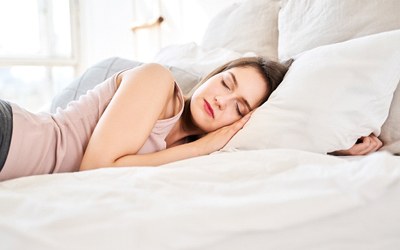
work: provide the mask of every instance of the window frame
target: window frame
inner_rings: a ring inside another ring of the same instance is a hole
[[[20,57],[21,56],[16,57],[0,56],[0,67],[25,66],[40,66],[49,67],[66,66],[70,66],[74,68],[74,72],[76,73],[78,69],[79,64],[80,50],[79,36],[80,32],[79,17],[79,0],[69,0],[70,12],[71,41],[71,57],[61,57],[51,56],[42,57],[44,56],[37,57],[33,55],[26,56]],[[43,0],[41,1],[49,2],[49,0]]]

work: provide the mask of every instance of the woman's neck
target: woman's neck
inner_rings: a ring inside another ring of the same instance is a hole
[[[183,144],[187,142],[187,138],[191,136],[195,136],[203,133],[198,129],[186,129],[187,125],[186,127],[184,123],[185,122],[183,117],[180,117],[180,118],[172,128],[166,138],[167,147],[172,147],[178,145]]]

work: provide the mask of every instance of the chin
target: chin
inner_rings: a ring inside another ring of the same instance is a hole
[[[202,101],[193,102],[193,98],[190,106],[191,110],[192,120],[194,126],[203,132],[206,133],[212,132],[216,130],[222,126],[218,127],[217,127],[215,123],[216,122],[208,113],[204,111],[203,103],[203,99],[200,100]]]
[[[193,117],[192,118],[193,123],[195,127],[196,127],[201,131],[204,133],[208,133],[214,131],[215,129],[209,125],[211,125],[210,119],[208,119],[208,116],[204,116],[201,112],[200,115],[198,113],[197,116]],[[196,119],[195,117],[196,117],[198,118]]]
[[[209,126],[209,124],[207,127],[207,122],[203,119],[198,119],[192,118],[193,123],[195,127],[205,133],[211,132]]]

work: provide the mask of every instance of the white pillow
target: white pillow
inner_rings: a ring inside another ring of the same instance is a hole
[[[400,29],[400,0],[369,0],[365,1],[355,0],[282,0],[282,8],[279,14],[279,59],[284,60],[293,57],[302,52],[320,46],[340,42],[359,37],[391,30]]]
[[[217,48],[209,51],[205,50],[200,46],[193,42],[185,44],[173,45],[168,46],[160,50],[156,55],[153,61],[162,64],[174,66],[185,70],[193,74],[197,75],[201,78],[216,68],[229,61],[245,56],[254,56],[254,53],[246,53],[242,54],[225,48]]]
[[[240,132],[225,146],[224,150],[274,148],[291,148],[323,153],[350,148],[359,137],[368,135],[372,132],[379,136],[381,126],[387,117],[393,94],[400,79],[400,29],[360,38],[337,44],[323,46],[303,53],[293,63],[280,86],[271,94],[270,99],[255,112],[250,120]]]
[[[240,53],[253,52],[261,56],[265,56],[276,59],[277,58],[278,36],[278,29],[277,25],[280,6],[280,0],[248,0],[241,3],[236,3],[223,10],[212,19],[207,28],[202,41],[201,46],[207,50],[219,48],[226,48]]]

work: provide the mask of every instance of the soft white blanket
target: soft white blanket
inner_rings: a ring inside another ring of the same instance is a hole
[[[277,149],[220,153],[173,163],[158,167],[131,167],[21,178],[0,183],[0,239],[1,249],[230,249],[398,249],[400,242],[400,158],[383,152],[353,159],[342,158],[293,150]]]

